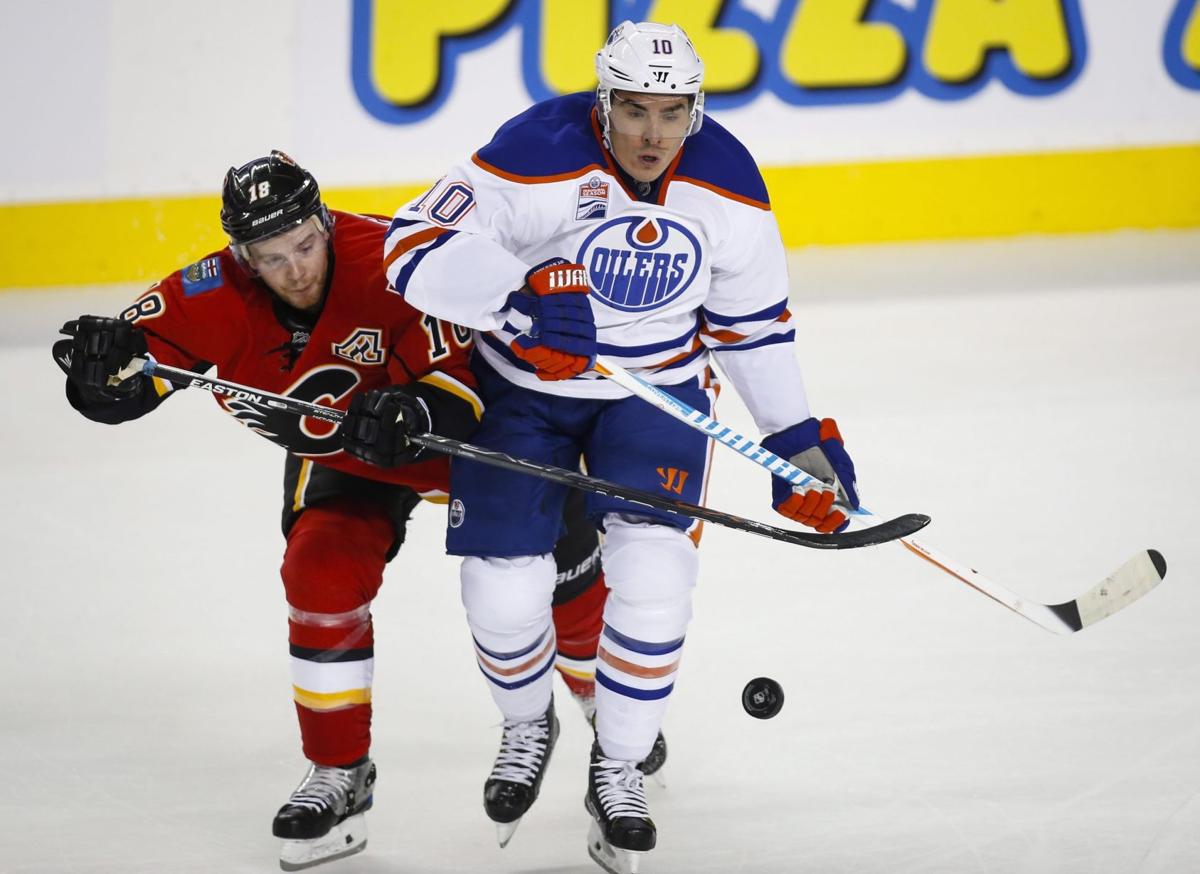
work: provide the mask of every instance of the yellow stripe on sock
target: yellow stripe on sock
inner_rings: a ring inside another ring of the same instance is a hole
[[[306,690],[293,685],[293,697],[298,704],[312,710],[327,711],[351,706],[371,703],[371,688],[366,688],[349,690],[332,693],[322,693]]]

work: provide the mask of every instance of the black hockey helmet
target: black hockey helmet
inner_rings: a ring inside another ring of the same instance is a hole
[[[274,149],[268,156],[257,158],[237,168],[231,167],[225,177],[222,194],[221,225],[235,249],[286,232],[315,214],[326,229],[330,226],[329,215],[322,201],[316,178],[284,153]]]

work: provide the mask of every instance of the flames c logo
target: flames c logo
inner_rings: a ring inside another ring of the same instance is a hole
[[[312,457],[329,456],[342,451],[338,425],[321,420],[296,415],[234,398],[218,397],[220,404],[242,424],[298,455]],[[281,394],[303,401],[333,405],[345,398],[360,382],[359,374],[351,368],[343,365],[322,365],[307,372]]]
[[[640,216],[626,216],[608,221],[595,229],[581,244],[577,260],[587,267],[594,295],[609,306],[626,312],[639,312],[655,309],[680,296],[692,283],[700,267],[701,248],[694,234],[678,222],[669,219]]]

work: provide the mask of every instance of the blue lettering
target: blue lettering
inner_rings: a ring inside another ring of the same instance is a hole
[[[685,274],[685,265],[689,256],[685,253],[674,254],[672,262],[670,282],[672,286],[677,285],[683,278]]]
[[[589,267],[591,284],[596,291],[602,295],[606,295],[608,286],[611,282],[611,275],[608,271],[610,266],[610,250],[598,247],[593,251]]]
[[[657,301],[663,299],[670,290],[669,272],[671,257],[668,253],[655,253],[653,257],[654,261],[654,267],[651,281],[654,285],[653,299]]]

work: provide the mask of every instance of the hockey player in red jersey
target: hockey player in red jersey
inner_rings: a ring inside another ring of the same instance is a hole
[[[342,427],[214,394],[218,405],[238,421],[287,449],[282,526],[287,542],[281,570],[289,611],[289,642],[294,696],[304,755],[312,763],[303,781],[273,820],[273,833],[284,840],[280,865],[291,871],[360,851],[367,841],[363,814],[371,805],[376,768],[369,757],[373,660],[371,602],[381,585],[383,570],[403,543],[408,516],[422,499],[444,503],[448,489],[449,461],[409,443],[406,434],[430,431],[461,440],[473,433],[482,409],[468,361],[471,333],[416,310],[390,289],[380,260],[388,220],[326,209],[314,177],[280,151],[228,172],[220,218],[231,245],[171,274],[141,295],[117,319],[85,315],[66,324],[53,355],[67,375],[68,402],[90,420],[114,425],[152,412],[176,389],[132,371],[131,358],[150,354],[163,363],[200,372],[216,367],[222,378],[348,411]],[[595,527],[585,520],[578,499],[564,514],[564,534],[555,549],[560,579],[554,606],[559,671],[588,716],[594,712],[594,663],[605,596]]]

